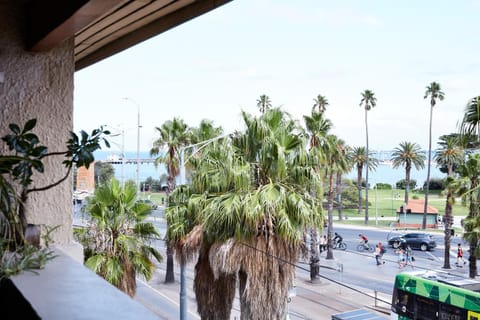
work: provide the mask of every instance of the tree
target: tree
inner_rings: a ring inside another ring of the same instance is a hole
[[[450,243],[452,219],[452,205],[454,201],[453,192],[451,185],[453,178],[453,169],[454,165],[458,166],[463,160],[463,154],[461,150],[458,146],[458,142],[456,136],[453,135],[441,136],[439,142],[440,148],[436,151],[435,160],[438,166],[447,166],[447,172],[446,194],[445,217],[444,222],[445,236],[444,264],[443,268],[450,269]]]
[[[262,114],[266,112],[267,110],[271,109],[272,106],[270,98],[266,95],[261,95],[259,99],[257,99],[257,106]]]
[[[362,177],[363,169],[366,168],[367,155],[366,151],[364,147],[353,147],[349,152],[347,158],[351,166],[355,167],[357,171],[357,181],[356,185],[358,193],[358,214],[361,214],[362,204]],[[373,158],[373,154],[371,152],[368,157],[369,161],[368,166],[368,171],[375,170],[378,164],[378,159]],[[368,201],[366,205],[368,208]]]
[[[152,222],[144,222],[151,212],[151,207],[143,203],[136,203],[136,183],[126,183],[123,188],[116,179],[112,179],[107,183],[99,186],[92,197],[87,199],[87,210],[91,217],[90,225],[76,236],[85,247],[85,265],[93,271],[124,292],[133,297],[136,290],[136,276],[139,275],[149,280],[153,274],[155,267],[152,258],[160,262],[162,258],[155,248],[148,244],[153,240],[161,238]]]
[[[479,198],[478,194],[480,170],[480,158],[478,154],[470,154],[465,162],[458,170],[461,177],[463,177],[463,181],[468,181],[468,187],[466,188],[469,202],[469,213],[465,227],[466,232],[464,236],[470,243],[470,253],[469,262],[470,260],[469,273],[470,277],[473,278],[477,275],[476,260],[476,252],[478,244],[479,234],[476,232],[480,226],[479,220],[478,203]],[[476,96],[467,103],[464,116],[460,124],[460,131],[462,135],[476,138],[474,145],[478,143],[480,134],[480,96]]]
[[[168,176],[167,181],[167,195],[170,195],[176,186],[175,182],[180,173],[181,154],[180,153],[182,147],[189,144],[190,138],[190,132],[187,126],[182,119],[175,118],[172,120],[167,121],[160,127],[156,127],[160,137],[153,142],[153,146],[150,152],[151,156],[158,156],[155,160],[155,167],[159,164],[165,164],[166,166]],[[165,283],[174,283],[174,273],[173,250],[167,237],[167,265]],[[167,149],[165,153],[163,153],[163,148]]]
[[[97,187],[108,182],[113,178],[115,174],[115,170],[112,164],[104,162],[98,161],[94,163],[94,174],[95,186]]]
[[[341,147],[345,144],[343,141],[338,139],[335,135],[327,135],[325,141],[322,145],[322,151],[326,167],[328,182],[328,195],[327,199],[328,207],[328,250],[326,259],[333,259],[333,213],[334,191],[334,177],[336,173],[345,171],[347,167],[347,160],[345,156],[345,150]]]
[[[306,150],[307,141],[297,124],[278,108],[269,109],[258,118],[243,112],[243,120],[246,128],[245,132],[237,132],[221,142],[203,150],[199,158],[191,158],[193,170],[190,194],[184,196],[182,205],[190,216],[189,221],[196,221],[192,231],[170,224],[168,229],[180,239],[184,237],[184,250],[194,247],[194,243],[189,241],[195,232],[202,234],[195,239],[202,241],[197,245],[200,249],[196,267],[195,284],[199,309],[204,319],[223,319],[219,315],[207,317],[207,309],[212,313],[218,312],[212,296],[231,297],[231,290],[235,290],[235,280],[238,278],[241,313],[241,319],[284,319],[288,289],[293,283],[295,265],[303,238],[302,231],[309,227],[319,227],[322,223],[321,207],[322,187],[320,176],[314,168],[315,161]],[[233,275],[233,282],[220,288],[217,281]],[[183,219],[182,215],[172,214],[169,219]],[[202,291],[197,291],[197,285],[202,286]],[[186,225],[184,221],[176,225]],[[220,307],[225,311],[225,304]]]
[[[325,118],[322,112],[318,112],[313,108],[310,116],[303,116],[308,134],[310,151],[316,157],[321,158],[324,150],[323,145],[326,141],[326,136],[332,125],[330,120]],[[320,264],[318,237],[318,230],[315,228],[311,228],[310,233],[310,277],[312,282],[318,281],[319,276]],[[328,232],[328,239],[332,239],[332,234],[333,226],[329,217]],[[319,165],[315,168],[319,174],[320,172],[320,167]],[[333,259],[333,254],[330,249],[330,259]]]
[[[433,108],[436,104],[437,99],[441,101],[444,99],[444,94],[441,90],[440,83],[433,82],[428,86],[426,88],[424,99],[430,96],[430,109],[429,132],[429,147],[428,151],[427,174],[425,196],[424,210],[422,224],[422,229],[426,228],[427,213],[428,205],[429,188],[430,182],[431,157],[432,147],[432,122]]]
[[[315,100],[314,98],[314,104],[312,108],[312,112],[316,109],[318,109],[318,113],[319,113],[323,114],[326,110],[326,108],[329,104],[329,103],[326,97],[319,94]]]
[[[10,133],[2,137],[8,148],[8,154],[0,154],[0,253],[3,258],[0,262],[0,279],[28,270],[36,268],[43,268],[48,261],[54,258],[54,253],[49,248],[50,235],[57,227],[46,226],[46,234],[42,236],[44,243],[40,244],[40,225],[28,224],[26,210],[30,195],[51,189],[65,181],[73,170],[83,166],[88,168],[94,160],[94,152],[101,148],[102,140],[108,148],[110,143],[105,138],[111,133],[101,127],[92,131],[91,136],[82,130],[79,136],[70,131],[70,138],[66,143],[66,150],[50,152],[46,146],[40,144],[40,139],[34,132],[37,121],[36,119],[29,119],[23,127],[13,123],[9,124]],[[44,173],[44,161],[51,156],[64,156],[63,164],[66,169],[65,174],[60,178],[45,185],[34,184],[34,179],[38,175]]]
[[[337,203],[338,217],[339,220],[343,220],[342,211],[342,177],[344,173],[349,173],[352,168],[352,163],[350,157],[350,150],[349,146],[345,144],[344,140],[339,140],[339,150],[342,154],[342,160],[344,160],[344,168],[337,167],[336,178],[336,186],[335,191],[337,199]]]
[[[424,167],[425,156],[420,147],[417,143],[407,142],[401,142],[398,147],[394,148],[391,159],[393,168],[404,167],[405,169],[405,193],[404,200],[405,204],[408,204],[409,197],[410,175],[412,167],[413,166],[418,170]]]
[[[469,207],[469,212],[464,224],[464,237],[469,243],[469,263],[469,274],[470,278],[475,278],[477,275],[477,266],[476,266],[478,242],[480,239],[479,227],[480,228],[479,210],[480,196],[480,155],[478,154],[467,155],[467,159],[459,168],[460,180],[456,182],[457,187],[456,189],[463,195],[467,195],[467,200]]]
[[[474,136],[478,144],[479,139],[480,135],[480,95],[471,99],[467,104],[465,108],[465,113],[460,125],[460,132],[462,136]]]
[[[366,199],[365,214],[365,224],[368,224],[368,196],[369,182],[368,178],[369,174],[369,148],[368,125],[368,120],[367,115],[369,110],[376,106],[376,98],[371,90],[366,90],[361,93],[362,97],[360,104],[361,107],[363,105],[365,112],[365,118],[366,140],[366,162],[365,160],[366,168],[366,172],[365,176],[366,180],[365,199]]]

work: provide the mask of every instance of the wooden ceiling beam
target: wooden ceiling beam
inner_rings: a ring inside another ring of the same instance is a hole
[[[53,48],[65,40],[72,37],[79,31],[100,17],[113,10],[126,0],[39,0],[29,2],[27,10],[29,18],[29,24],[27,27],[28,32],[27,39],[27,49],[36,52],[47,51]]]
[[[124,50],[181,24],[216,8],[233,0],[198,0],[161,18],[160,18],[110,42],[100,46],[94,51],[85,56],[80,57],[76,55],[75,71],[78,71],[110,56]]]

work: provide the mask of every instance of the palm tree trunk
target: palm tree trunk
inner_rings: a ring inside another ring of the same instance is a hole
[[[358,213],[360,216],[362,209],[362,175],[363,167],[359,166],[357,168],[357,180],[358,198]]]
[[[286,308],[288,291],[293,283],[295,271],[295,264],[298,251],[297,247],[275,236],[266,237],[260,236],[252,240],[249,245],[252,248],[246,247],[239,268],[239,290],[241,314],[240,320],[284,320],[286,315]]]
[[[365,192],[366,196],[365,205],[365,224],[368,225],[368,210],[369,202],[368,198],[369,182],[369,146],[368,131],[368,127],[367,114],[368,112],[366,108],[365,111],[365,117],[366,137],[366,183]]]
[[[174,272],[174,268],[173,253],[174,251],[171,244],[168,241],[166,251],[167,255],[166,268],[165,283],[174,283],[175,281]]]
[[[444,255],[444,264],[443,268],[445,269],[449,269],[451,268],[450,263],[450,240],[451,236],[452,216],[452,192],[448,186],[447,185],[448,190],[447,193],[445,211],[445,217],[444,221],[445,223],[444,227],[445,233],[445,237],[444,242],[445,246]]]
[[[405,190],[404,203],[408,205],[409,197],[410,177],[411,170],[411,166],[406,165],[405,180]]]
[[[431,105],[430,114],[429,136],[429,148],[428,153],[427,174],[426,184],[425,197],[424,210],[422,224],[422,229],[426,229],[427,212],[428,206],[429,187],[430,183],[430,173],[431,161],[432,129],[432,123],[433,105]]]
[[[221,274],[216,280],[211,268],[208,254],[209,248],[202,244],[196,265],[195,266],[194,288],[197,304],[197,310],[203,320],[220,320],[229,319],[235,295],[236,283],[236,274]]]
[[[319,263],[319,250],[318,237],[318,233],[316,228],[311,228],[310,235],[310,255],[311,253],[310,260],[310,279],[312,283],[317,283],[319,279],[320,264]]]
[[[333,173],[332,166],[330,166],[329,180],[328,201],[328,210],[328,243],[329,243],[328,248],[326,259],[333,259],[333,205],[333,200],[334,196],[333,187]]]
[[[473,279],[477,276],[476,256],[476,252],[478,245],[477,246],[478,241],[478,237],[473,236],[469,243],[469,277]],[[469,196],[470,200],[469,207],[469,213],[468,217],[474,219],[478,218],[478,202],[477,197],[472,190],[476,190],[478,187],[478,183],[476,177],[471,177],[470,179],[471,183],[470,188],[471,190]],[[465,230],[468,231],[474,231],[472,230]]]
[[[167,257],[166,264],[166,268],[165,283],[174,283],[175,281],[174,270],[174,260],[173,256],[174,250],[168,239],[167,240],[167,246],[166,251]],[[169,198],[168,197],[174,189],[175,187],[175,181],[173,177],[169,175],[167,185],[168,183],[168,190],[167,199]],[[167,225],[167,230],[168,228],[168,223]],[[168,201],[167,204],[168,206]]]
[[[337,202],[338,218],[340,221],[343,220],[342,213],[342,172],[338,171],[336,177],[336,188]]]

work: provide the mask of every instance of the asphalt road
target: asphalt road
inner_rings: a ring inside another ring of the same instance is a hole
[[[386,263],[380,266],[376,265],[374,255],[370,253],[356,251],[360,232],[367,234],[369,241],[374,244],[380,242],[385,243],[392,231],[368,227],[334,225],[334,230],[342,235],[348,246],[346,251],[334,250],[334,259],[327,261],[325,253],[321,254],[321,282],[313,285],[310,281],[309,265],[307,261],[298,261],[296,272],[296,286],[292,293],[291,301],[288,305],[288,312],[291,319],[330,319],[332,314],[375,305],[373,296],[378,295],[378,303],[388,310],[393,285],[396,274],[402,270],[398,268],[396,255],[390,247],[384,257]],[[175,264],[176,283],[170,284],[164,284],[165,270],[165,262],[161,262],[158,266],[152,279],[147,283],[139,279],[137,292],[135,299],[157,314],[161,320],[179,319],[179,265]],[[434,235],[438,245],[435,250],[424,252],[414,250],[415,262],[415,268],[422,268],[432,270],[442,270],[444,250],[442,233]],[[195,296],[193,292],[194,264],[187,264],[187,301],[188,319],[200,319],[196,310]],[[164,236],[165,224],[161,210],[156,210],[150,219]],[[449,272],[460,274],[468,277],[468,264],[462,268],[454,268],[455,252],[451,251],[451,264],[453,268]],[[239,301],[237,295],[230,319],[240,319]],[[159,241],[155,244],[165,257],[164,241]],[[462,241],[459,237],[452,239],[452,245]],[[76,220],[81,218],[77,212]]]

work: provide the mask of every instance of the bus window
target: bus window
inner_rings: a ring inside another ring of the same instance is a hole
[[[420,296],[415,296],[416,304],[416,318],[414,319],[423,320],[429,320],[438,319],[439,317],[439,306],[437,301]]]
[[[456,320],[469,319],[471,318],[467,318],[467,310],[459,308],[449,304],[441,303],[440,306],[439,320]]]

